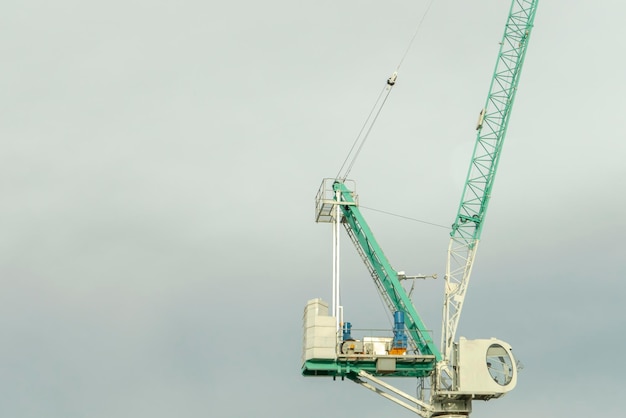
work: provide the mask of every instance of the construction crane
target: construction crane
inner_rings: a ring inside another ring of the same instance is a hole
[[[316,196],[316,222],[333,224],[333,279],[331,312],[327,303],[319,299],[310,300],[305,309],[303,323],[304,330],[302,368],[303,376],[325,376],[346,378],[391,400],[425,418],[436,417],[455,418],[469,416],[473,400],[487,400],[501,397],[516,386],[518,368],[510,344],[494,338],[469,340],[462,337],[456,342],[455,337],[477,250],[506,133],[535,16],[538,0],[513,0],[509,12],[486,102],[479,115],[475,145],[457,214],[450,235],[445,276],[441,348],[434,344],[431,333],[422,320],[401,283],[408,276],[393,269],[360,211],[354,182],[345,178],[325,178]],[[394,317],[393,335],[353,337],[351,324],[343,320],[343,308],[340,303],[339,238],[342,224],[373,279],[379,293]],[[416,395],[410,395],[384,381],[381,377],[417,377],[418,387]]]

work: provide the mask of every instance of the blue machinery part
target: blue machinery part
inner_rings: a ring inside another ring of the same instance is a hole
[[[345,341],[352,340],[351,331],[352,326],[350,322],[345,322],[343,325],[343,341]]]
[[[391,350],[391,354],[405,354],[407,347],[407,336],[405,331],[404,312],[400,311],[394,311],[394,324],[393,335],[394,333],[393,344]]]

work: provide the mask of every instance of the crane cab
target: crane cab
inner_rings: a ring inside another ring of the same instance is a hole
[[[470,395],[475,399],[487,400],[500,397],[513,389],[517,382],[517,372],[516,361],[513,355],[511,346],[505,342],[494,338],[470,340],[461,337],[459,342],[455,344],[456,348],[455,368],[457,372],[457,389],[455,393],[462,395]]]

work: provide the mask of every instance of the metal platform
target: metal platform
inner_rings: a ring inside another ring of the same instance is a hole
[[[336,377],[353,376],[357,374],[362,370],[374,376],[391,377],[425,377],[431,375],[435,367],[435,356],[431,355],[403,355],[399,356],[387,355],[371,356],[373,355],[355,355],[341,355],[334,359],[314,359],[306,360],[302,368],[302,374],[305,376],[329,376]]]
[[[338,180],[333,178],[325,178],[322,182],[315,198],[315,221],[318,223],[330,223],[334,222],[335,215],[333,210],[337,202],[337,193],[333,186]],[[357,205],[358,207],[358,197],[356,193],[356,183],[352,180],[345,180],[341,181],[352,191],[352,197],[355,202],[342,202],[342,204]]]

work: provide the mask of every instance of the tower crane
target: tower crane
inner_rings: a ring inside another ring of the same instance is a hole
[[[304,334],[301,372],[305,376],[325,376],[346,378],[426,418],[436,417],[451,418],[466,417],[471,413],[472,401],[499,398],[513,389],[517,381],[517,366],[510,344],[494,338],[469,340],[462,337],[457,341],[455,337],[481,235],[499,161],[539,0],[512,0],[486,102],[479,115],[475,145],[457,214],[450,233],[445,276],[441,344],[439,349],[400,282],[407,276],[392,268],[360,210],[354,181],[343,178],[325,178],[316,196],[316,222],[333,224],[333,289],[331,312],[327,303],[320,299],[309,300],[305,308],[303,322]],[[393,336],[365,336],[361,339],[353,337],[351,323],[343,321],[343,308],[340,303],[339,237],[342,224],[371,276],[380,295],[394,317]],[[380,377],[412,377],[418,380],[417,395],[410,395],[384,381]]]

